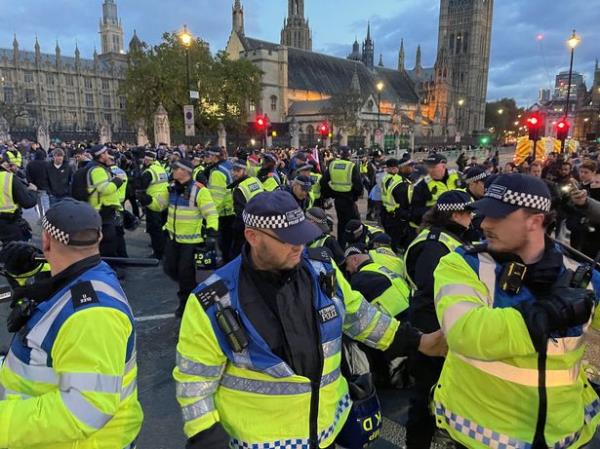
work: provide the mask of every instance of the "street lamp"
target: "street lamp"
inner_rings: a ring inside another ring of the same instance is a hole
[[[504,109],[498,109],[497,113],[500,115],[502,115],[504,113]]]
[[[190,92],[190,84],[191,86],[190,77],[191,77],[190,72],[190,48],[193,42],[193,36],[189,30],[188,31],[187,25],[184,25],[182,30],[180,31],[178,36],[181,43],[185,49],[186,53],[186,76],[187,82],[186,91],[188,96],[190,95],[189,90]]]
[[[573,30],[572,36],[568,39],[567,44],[570,49],[571,49],[570,64],[568,80],[567,95],[565,113],[565,120],[568,120],[569,109],[570,103],[570,97],[572,78],[574,55],[575,48],[578,46],[582,39],[577,35],[575,30]],[[565,147],[565,140],[563,140],[561,146],[561,154],[564,153]]]
[[[464,106],[465,102],[465,100],[461,98],[461,99],[458,100],[458,104],[460,107]]]
[[[381,95],[384,88],[384,82],[380,81],[376,84],[376,88],[378,92],[378,113],[377,124],[377,128],[380,129],[380,125],[381,105]]]

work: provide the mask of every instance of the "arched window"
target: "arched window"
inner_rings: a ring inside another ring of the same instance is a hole
[[[467,31],[464,35],[463,42],[463,53],[467,53],[468,51],[468,40],[469,34]]]
[[[273,111],[277,111],[278,108],[276,107],[278,106],[277,103],[278,99],[277,96],[273,95],[270,97],[271,103],[271,110]]]
[[[450,36],[449,47],[450,45],[450,53],[453,53],[454,51],[455,45],[455,36],[456,35],[452,34]]]

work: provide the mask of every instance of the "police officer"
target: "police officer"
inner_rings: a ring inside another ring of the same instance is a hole
[[[489,178],[489,175],[483,167],[479,166],[474,166],[467,170],[464,175],[464,183],[468,193],[474,201],[484,197],[486,188],[486,183]],[[471,229],[468,236],[466,236],[470,242],[475,242],[483,239],[483,233],[481,229],[481,224],[484,218],[482,215],[475,215],[472,220]]]
[[[246,244],[241,257],[215,272],[213,276],[196,288],[188,303],[181,325],[176,368],[177,396],[183,411],[184,430],[189,439],[187,447],[207,449],[292,446],[312,449],[327,448],[333,444],[351,412],[351,402],[346,381],[340,374],[340,354],[342,333],[382,350],[392,357],[417,348],[429,353],[438,353],[443,345],[439,334],[421,335],[405,324],[399,327],[398,322],[371,306],[358,292],[354,292],[336,267],[321,250],[304,251],[304,245],[318,237],[323,232],[305,219],[303,212],[288,192],[263,192],[249,202],[244,213]],[[356,426],[357,421],[354,416],[349,425]],[[287,409],[294,413],[281,413]]]
[[[197,151],[193,154],[192,160],[193,170],[193,177],[194,181],[199,179],[199,175],[203,174],[205,169],[204,165],[202,163],[204,156],[201,152]]]
[[[322,176],[316,169],[316,164],[312,163],[308,163],[298,167],[297,171],[298,175],[304,176],[309,178],[312,184],[312,188],[310,194],[312,200],[312,204],[316,207],[322,207],[321,194],[321,187],[320,183]]]
[[[468,208],[472,201],[467,193],[456,190],[442,194],[437,203],[423,218],[423,230],[408,248],[405,257],[406,277],[414,291],[410,300],[409,320],[423,332],[432,332],[440,328],[435,312],[434,297],[434,272],[441,258],[469,241],[465,237],[471,221],[471,212]],[[418,449],[430,447],[435,430],[435,422],[429,411],[429,398],[431,389],[438,379],[444,362],[442,357],[428,357],[417,353],[411,360],[411,370],[415,383],[414,394],[411,398],[407,428],[407,449]]]
[[[257,178],[248,176],[247,171],[247,166],[246,161],[239,159],[232,163],[232,173],[234,182],[227,188],[232,191],[235,216],[233,227],[233,235],[232,258],[240,255],[242,247],[245,242],[244,232],[243,211],[247,203],[255,196],[264,191],[262,184]]]
[[[26,221],[22,218],[22,208],[27,209],[33,207],[37,204],[37,196],[33,186],[29,187],[26,181],[22,178],[16,175],[18,169],[17,165],[10,162],[7,155],[3,155],[0,164],[0,242],[5,244],[11,241],[22,241],[29,240],[31,236],[30,228]]]
[[[107,146],[103,145],[97,145],[90,148],[89,152],[93,158],[87,172],[87,189],[89,197],[88,202],[94,209],[98,211],[102,219],[102,233],[103,237],[100,243],[100,251],[103,256],[108,257],[116,257],[118,252],[118,246],[116,224],[117,214],[122,208],[118,194],[118,189],[123,185],[124,181],[121,177],[112,174],[110,167],[114,163],[114,159],[111,155]]]
[[[160,259],[163,257],[166,239],[166,235],[163,229],[167,218],[167,211],[169,199],[169,189],[168,175],[166,171],[157,159],[157,155],[156,151],[150,150],[146,150],[144,154],[143,164],[145,169],[142,173],[139,184],[140,190],[137,195],[141,205],[145,207],[146,223],[146,231],[150,237],[153,252],[150,257]]]
[[[326,198],[330,197],[334,199],[338,222],[337,236],[341,246],[346,245],[344,231],[348,222],[353,219],[360,219],[360,214],[356,202],[363,193],[363,187],[358,166],[349,160],[351,155],[349,148],[345,147],[340,150],[341,158],[331,162],[326,172],[321,180],[321,187],[322,195]]]
[[[399,276],[405,276],[405,272],[404,261],[392,250],[392,239],[387,233],[379,233],[372,238],[370,242],[370,248],[368,254],[374,262],[384,266]]]
[[[556,244],[544,234],[551,209],[551,194],[543,180],[520,174],[506,174],[498,177],[486,192],[485,197],[473,204],[474,209],[486,217],[481,224],[487,239],[487,247],[462,248],[442,258],[435,272],[435,298],[437,317],[448,340],[449,350],[434,396],[435,420],[454,440],[467,447],[477,449],[500,446],[541,448],[554,447],[583,447],[591,440],[600,420],[599,397],[588,382],[581,364],[585,350],[584,333],[589,324],[598,328],[598,308],[592,313],[599,296],[600,274],[589,265],[582,265],[564,254]]]
[[[118,212],[117,210],[115,224],[117,241],[116,252],[116,256],[127,258],[128,256],[126,247],[124,215],[125,209],[124,204],[127,196],[128,178],[127,173],[119,165],[124,157],[119,153],[111,150],[111,154],[113,157],[110,167],[111,173],[115,176],[120,178],[123,182],[117,190],[117,196],[121,207]]]
[[[42,254],[51,266],[51,278],[14,291],[15,299],[9,324],[19,337],[12,340],[11,348],[0,370],[0,447],[47,448],[65,449],[74,447],[106,449],[133,448],[142,423],[143,415],[137,395],[137,376],[134,317],[126,297],[112,269],[100,259],[98,242],[101,238],[102,221],[98,213],[86,203],[67,198],[50,208],[42,222]],[[35,268],[36,248],[19,245],[19,254],[24,257],[23,271]],[[3,251],[13,251],[11,246]]]
[[[18,148],[14,144],[12,141],[8,141],[7,144],[6,156],[7,156],[9,163],[17,167],[17,169],[23,169],[23,159],[22,154]]]
[[[313,200],[310,194],[312,189],[312,183],[310,178],[306,176],[299,175],[291,181],[291,183],[285,190],[289,192],[294,198],[303,211],[305,211],[310,208],[311,208],[313,204]]]
[[[460,188],[460,177],[458,171],[447,169],[447,159],[442,153],[433,153],[423,160],[429,174],[414,185],[413,195],[411,205],[411,215],[413,223],[420,224],[423,216],[430,208],[434,206],[441,194],[447,191]]]
[[[409,180],[400,173],[400,161],[391,159],[386,162],[387,173],[382,180],[382,200],[383,206],[381,216],[381,220],[384,230],[392,239],[392,247],[396,252],[406,248],[410,242],[414,237],[414,232],[409,224],[410,216],[410,208],[412,192],[412,186]],[[402,168],[409,167],[412,161],[409,159],[403,161]]]
[[[188,297],[196,285],[195,256],[202,245],[206,250],[215,249],[219,228],[219,217],[216,207],[209,190],[205,185],[192,179],[193,168],[190,160],[180,159],[172,165],[174,183],[169,188],[169,199],[168,214],[165,229],[168,233],[164,257],[164,270],[166,274],[178,283],[179,289],[177,295],[179,299],[179,306],[176,312],[176,316],[181,317]],[[203,221],[207,222],[204,230]]]
[[[311,242],[307,244],[307,248],[324,248],[328,250],[332,259],[338,266],[342,266],[344,264],[345,260],[344,252],[339,243],[331,234],[333,230],[333,220],[323,209],[316,207],[312,207],[305,212],[305,216],[307,220],[313,223],[322,231],[321,235]]]
[[[365,246],[358,243],[347,248],[345,252],[345,263],[346,270],[350,275],[350,282],[352,289],[361,293],[369,303],[375,305],[388,315],[399,319],[401,314],[408,309],[409,304],[410,288],[401,276],[395,273],[388,268],[373,261],[369,255]]]
[[[276,169],[278,162],[278,157],[271,153],[265,153],[263,156],[263,161],[262,166],[256,175],[261,182],[265,191],[274,191],[280,189],[282,186],[282,181]]]
[[[364,244],[367,248],[371,249],[372,240],[377,236],[385,233],[384,230],[378,227],[365,224],[358,220],[352,219],[347,224],[344,233],[344,238],[347,245]]]
[[[205,168],[205,175],[208,180],[208,187],[216,208],[219,215],[219,245],[225,263],[232,258],[231,251],[233,236],[233,225],[235,216],[234,211],[232,193],[227,187],[234,181],[231,173],[232,165],[227,159],[227,154],[223,149],[217,148],[208,149],[208,158],[210,165]]]

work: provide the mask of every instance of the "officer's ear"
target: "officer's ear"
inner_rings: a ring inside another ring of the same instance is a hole
[[[51,248],[51,239],[48,234],[45,230],[42,233],[42,250],[45,255]]]
[[[250,246],[255,247],[258,245],[258,232],[255,230],[251,228],[246,227],[244,231],[244,235],[246,239],[246,240]]]

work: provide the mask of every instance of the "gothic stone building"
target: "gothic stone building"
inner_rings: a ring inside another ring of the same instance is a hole
[[[114,0],[105,0],[103,6],[103,14],[100,22],[101,54],[95,52],[92,59],[82,58],[77,45],[73,56],[63,55],[57,42],[54,55],[42,53],[37,38],[33,52],[20,49],[16,35],[11,49],[0,49],[0,103],[4,103],[18,112],[25,112],[13,123],[8,124],[13,128],[23,128],[32,129],[41,124],[48,124],[50,131],[97,131],[101,125],[108,125],[116,134],[128,129],[125,113],[125,99],[119,95],[120,82],[126,78],[127,58],[124,48],[124,32],[117,11],[117,6]],[[135,45],[139,41],[135,35],[130,45]]]
[[[417,138],[434,138],[441,142],[453,140],[457,132],[466,135],[483,128],[489,63],[493,0],[441,0],[441,5],[437,62],[433,68],[422,68],[420,47],[417,53],[417,64],[413,70],[406,70],[403,42],[399,54],[398,67],[393,69],[383,67],[382,57],[375,67],[375,45],[369,24],[366,38],[361,47],[358,41],[354,42],[352,53],[345,59],[312,52],[312,35],[304,13],[304,0],[288,0],[288,16],[285,20],[279,44],[251,38],[244,32],[244,12],[240,0],[235,0],[233,8],[233,26],[226,50],[231,58],[247,58],[263,71],[262,96],[259,104],[250,106],[252,112],[267,114],[272,123],[298,122],[304,133],[310,134],[320,122],[327,119],[326,113],[332,97],[358,90],[363,101],[358,125],[367,144],[372,144],[379,122],[387,141],[391,135],[397,147],[399,135],[409,134]],[[383,81],[384,88],[379,99],[376,85]]]

